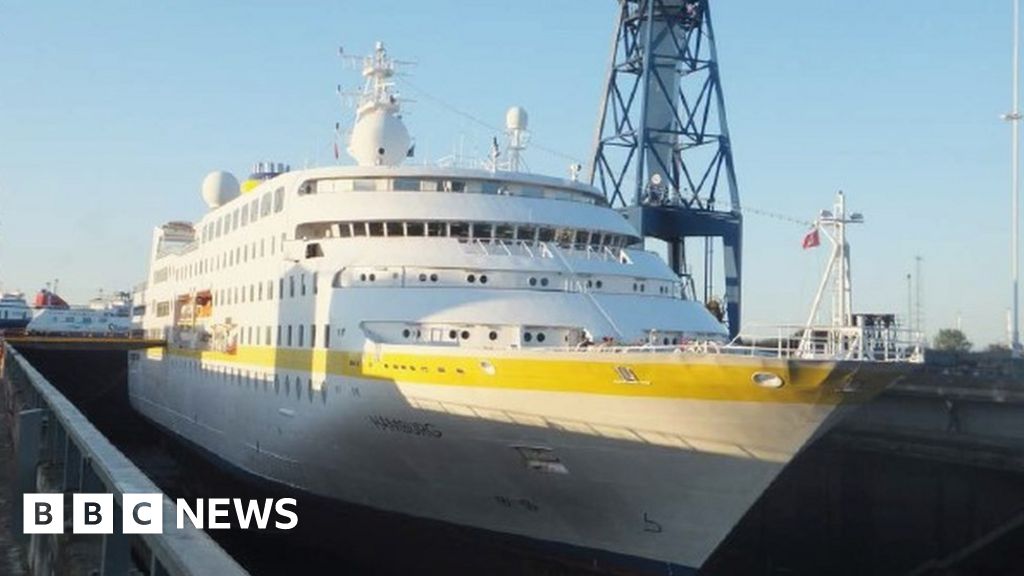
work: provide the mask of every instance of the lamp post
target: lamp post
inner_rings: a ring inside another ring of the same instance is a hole
[[[1018,359],[1021,355],[1021,348],[1019,328],[1019,181],[1020,177],[1019,154],[1019,134],[1021,115],[1019,108],[1020,91],[1019,74],[1020,40],[1020,0],[1013,0],[1013,39],[1012,110],[1002,118],[1011,123],[1012,132],[1011,191],[1011,259],[1012,303],[1010,323],[1010,347],[1012,356]]]

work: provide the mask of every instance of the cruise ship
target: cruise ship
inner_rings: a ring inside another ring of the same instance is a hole
[[[412,146],[393,83],[394,64],[380,44],[361,69],[366,83],[347,148],[356,165],[294,170],[279,164],[258,164],[251,178],[241,184],[227,172],[211,173],[202,186],[209,210],[194,222],[172,222],[154,229],[148,279],[135,301],[147,336],[166,340],[166,346],[130,353],[129,387],[132,406],[159,426],[256,479],[338,501],[520,537],[570,553],[644,561],[675,575],[699,568],[788,462],[847,408],[867,400],[905,371],[905,364],[829,347],[752,346],[729,340],[727,330],[685,286],[596,188],[574,180],[526,174],[496,160],[482,168],[404,164]],[[525,128],[525,111],[514,107],[508,115],[510,131]],[[884,359],[905,358],[888,343]]]

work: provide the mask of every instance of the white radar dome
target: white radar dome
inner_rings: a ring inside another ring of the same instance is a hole
[[[354,127],[349,141],[348,152],[360,166],[397,166],[406,158],[411,142],[410,136],[402,120],[382,109],[369,112],[359,118]]]
[[[524,108],[518,106],[514,106],[509,108],[506,114],[506,128],[509,130],[527,130],[528,126],[528,114]]]
[[[240,192],[239,184],[237,180],[231,173],[223,171],[213,171],[204,178],[202,185],[202,196],[209,208],[216,208],[226,203],[239,196]]]

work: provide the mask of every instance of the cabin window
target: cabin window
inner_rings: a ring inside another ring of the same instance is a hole
[[[540,228],[538,232],[538,240],[541,242],[550,242],[554,240],[555,236],[555,230],[551,228]]]
[[[495,238],[505,240],[512,240],[515,236],[515,230],[514,226],[505,224],[495,226]]]
[[[306,259],[313,258],[323,257],[323,251],[321,245],[318,243],[311,243],[306,245],[305,251],[305,255]]]
[[[266,345],[270,345],[272,344],[271,339],[271,327],[266,325],[265,329],[265,333],[264,340]]]
[[[274,192],[274,213],[281,212],[283,208],[284,198],[284,188],[277,188]]]
[[[323,333],[324,331],[324,347],[329,349],[330,345],[330,325],[325,323]]]
[[[492,225],[484,223],[474,223],[472,227],[473,237],[477,239],[484,239],[489,240],[492,236]]]
[[[305,274],[300,275],[300,295],[305,297],[306,293],[306,287]]]
[[[267,284],[267,299],[269,300],[273,300],[274,296],[273,285],[273,281],[268,279]]]
[[[312,291],[315,296],[318,292],[318,274],[319,273],[315,272],[312,275]]]
[[[231,227],[233,231],[239,228],[240,216],[240,210],[236,208],[233,214],[232,219],[232,223]]]
[[[485,194],[497,194],[502,186],[497,182],[490,181],[486,181],[481,183],[481,191]]]
[[[287,328],[286,335],[286,345],[290,347],[292,346],[292,325],[288,325]]]
[[[289,275],[289,297],[294,299],[295,295],[295,279],[293,275]]]
[[[304,325],[299,324],[297,332],[297,347],[304,347]]]
[[[259,216],[259,199],[255,199],[249,204],[250,219],[252,222],[256,222]]]
[[[528,226],[519,226],[516,231],[516,239],[523,241],[533,241],[536,230],[534,227]]]
[[[279,299],[283,299],[285,294],[284,287],[284,279],[283,277],[279,279],[278,294]]]
[[[276,336],[276,344],[280,347],[283,341],[282,338],[282,327],[281,325],[277,325]]]
[[[420,191],[420,181],[416,179],[394,179],[393,189],[396,191]]]
[[[470,225],[465,222],[452,222],[450,225],[450,236],[458,238],[470,238]]]
[[[358,179],[352,181],[352,189],[355,191],[376,191],[376,181],[371,179]]]
[[[260,217],[264,217],[268,216],[271,212],[271,194],[267,191],[260,200]]]
[[[561,246],[567,246],[571,245],[574,239],[574,231],[571,229],[557,229],[555,241]]]
[[[311,348],[315,348],[316,344],[316,325],[312,323],[309,327],[309,343]]]
[[[388,237],[400,237],[404,236],[404,225],[400,222],[386,222],[385,225],[385,232]]]

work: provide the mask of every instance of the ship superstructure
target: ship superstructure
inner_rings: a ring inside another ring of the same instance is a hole
[[[195,223],[174,222],[155,229],[148,281],[135,306],[147,336],[167,339],[167,347],[130,353],[130,391],[132,404],[152,421],[251,475],[329,498],[422,517],[689,568],[699,567],[788,461],[834,420],[838,407],[866,400],[893,378],[898,365],[742,347],[728,341],[726,328],[684,290],[684,284],[656,254],[643,250],[638,234],[594,188],[575,181],[502,170],[400,165],[411,145],[390,80],[394,67],[381,45],[363,64],[367,85],[348,149],[359,165],[290,171],[278,164],[261,164],[246,185],[219,171],[203,182],[210,210]]]
[[[4,292],[0,297],[0,329],[20,329],[25,327],[29,322],[32,315],[29,307],[22,292]]]

